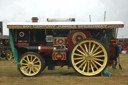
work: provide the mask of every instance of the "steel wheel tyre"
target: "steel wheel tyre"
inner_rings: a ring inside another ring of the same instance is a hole
[[[12,52],[9,50],[7,50],[6,53],[6,59],[10,61],[12,58]]]
[[[76,43],[72,50],[71,55],[71,61],[72,65],[75,70],[76,71],[82,75],[87,76],[93,76],[97,75],[103,71],[106,67],[108,62],[108,57],[107,52],[103,45],[98,41],[91,39],[86,39],[81,41],[77,43]]]
[[[30,77],[38,75],[42,70],[43,68],[43,61],[41,57],[41,56],[36,53],[32,52],[28,52],[24,54],[21,56],[20,62],[20,66],[19,70],[21,73],[22,74],[25,76],[26,76]]]

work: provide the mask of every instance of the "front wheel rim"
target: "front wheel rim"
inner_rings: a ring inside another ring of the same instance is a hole
[[[24,75],[29,76],[34,76],[38,74],[40,72],[41,68],[41,62],[39,58],[35,55],[31,54],[26,54],[28,55],[23,56],[21,60],[20,61],[20,70]]]
[[[108,59],[106,49],[103,47],[104,46],[97,41],[93,40],[84,40],[75,45],[72,51],[71,56],[71,61],[74,68],[77,72],[83,75],[88,76],[93,76],[98,74],[104,70],[107,65]]]

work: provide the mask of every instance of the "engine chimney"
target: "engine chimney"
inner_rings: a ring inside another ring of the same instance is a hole
[[[38,17],[32,17],[32,22],[38,22]]]

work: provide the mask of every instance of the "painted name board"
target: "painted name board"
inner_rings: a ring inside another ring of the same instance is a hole
[[[116,25],[118,24],[113,25],[115,24],[111,25],[8,25],[7,27],[10,29],[78,29],[91,28],[120,28],[125,27],[123,26],[125,25],[121,24]]]

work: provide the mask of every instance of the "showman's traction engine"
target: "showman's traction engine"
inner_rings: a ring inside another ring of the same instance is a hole
[[[41,72],[48,66],[48,69],[53,69],[54,66],[66,66],[73,67],[74,70],[80,74],[86,76],[94,76],[98,75],[105,70],[105,68],[109,65],[113,65],[115,59],[118,55],[118,49],[116,37],[117,37],[117,28],[123,28],[124,26],[123,22],[119,21],[111,22],[75,22],[75,18],[63,19],[47,19],[48,22],[38,22],[37,23],[38,19],[37,17],[33,17],[32,20],[34,22],[28,22],[20,23],[16,22],[14,23],[10,23],[6,26],[9,28],[9,33],[10,43],[14,57],[16,60],[18,68],[21,73],[22,74],[29,77],[38,75]]]

